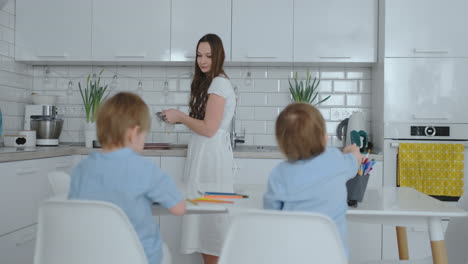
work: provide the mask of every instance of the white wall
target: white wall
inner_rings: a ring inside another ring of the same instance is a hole
[[[363,111],[370,117],[371,105],[371,68],[348,68],[344,66],[335,68],[301,67],[226,67],[226,71],[232,82],[238,89],[239,96],[236,120],[236,129],[238,133],[245,129],[246,135],[246,144],[253,145],[276,145],[274,137],[274,125],[276,116],[291,101],[288,86],[288,79],[294,71],[298,71],[303,78],[307,70],[321,78],[320,92],[322,96],[333,95],[330,99],[319,107],[325,117],[331,145],[342,145],[335,137],[336,126],[343,119],[349,116],[352,111]],[[53,94],[60,95],[59,110],[65,117],[64,127],[60,140],[64,142],[84,142],[84,110],[78,88],[79,80],[83,84],[87,75],[92,72],[98,73],[104,67],[104,82],[110,85],[112,94],[118,91],[127,91],[140,92],[145,100],[151,107],[153,113],[165,108],[176,107],[187,113],[192,67],[106,66],[34,66],[33,70],[34,74],[33,91],[45,94]],[[147,142],[164,142],[186,144],[189,139],[189,130],[183,126],[176,126],[175,130],[168,134],[164,132],[164,128],[154,119],[151,133],[148,137]],[[139,81],[143,82],[142,91],[137,89]],[[247,77],[247,72],[251,72],[251,79]],[[116,81],[112,78],[116,73],[118,77]],[[68,89],[71,80],[73,89]],[[168,85],[165,89],[165,81]]]
[[[25,103],[29,101],[33,82],[32,73],[32,67],[21,63],[14,62],[14,51],[15,45],[14,41],[15,27],[15,4],[14,0],[10,0],[0,11],[0,105],[3,115],[3,124],[4,134],[13,134],[23,128],[24,108]]]

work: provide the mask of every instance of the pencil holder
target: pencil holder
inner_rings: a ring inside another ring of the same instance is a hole
[[[357,175],[346,183],[347,189],[347,197],[348,205],[353,207],[357,207],[357,203],[362,201],[365,191],[366,190],[369,177],[369,173],[365,175]]]

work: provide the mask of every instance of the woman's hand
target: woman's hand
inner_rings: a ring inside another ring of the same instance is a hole
[[[184,113],[176,109],[167,109],[162,111],[163,120],[166,122],[173,124],[179,122],[180,124],[181,120],[181,119],[184,114]]]

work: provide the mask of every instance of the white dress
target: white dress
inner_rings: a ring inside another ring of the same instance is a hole
[[[225,103],[223,117],[220,127],[216,134],[212,137],[206,137],[192,132],[191,140],[189,144],[187,158],[184,173],[185,193],[187,197],[192,198],[200,197],[202,192],[208,191],[227,192],[233,192],[233,155],[230,143],[230,136],[229,132],[236,105],[235,93],[229,80],[222,77],[215,77],[208,90],[208,94],[215,94],[225,98]],[[208,215],[188,215],[184,216],[183,221],[181,243],[181,249],[182,253],[187,254],[198,252],[211,255],[219,256],[226,231],[229,224],[227,214],[212,214]]]

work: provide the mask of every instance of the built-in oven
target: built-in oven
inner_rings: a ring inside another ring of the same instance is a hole
[[[465,166],[464,173],[465,184],[464,188],[466,189],[467,171],[466,165],[468,160],[468,124],[439,124],[435,125],[427,124],[392,124],[391,129],[387,130],[389,138],[384,139],[384,178],[383,182],[384,186],[397,186],[397,175],[398,161],[399,145],[402,143],[426,143],[449,144],[464,144],[464,162]]]

